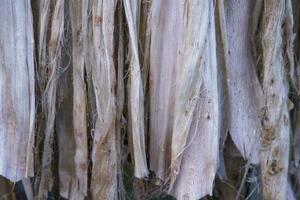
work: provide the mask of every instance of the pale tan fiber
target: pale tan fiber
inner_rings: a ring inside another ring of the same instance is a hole
[[[179,199],[195,199],[211,193],[217,166],[219,131],[219,107],[217,81],[216,54],[216,43],[215,39],[213,3],[208,1],[203,2],[189,1],[182,3],[175,1],[157,1],[153,0],[151,8],[151,37],[150,60],[150,95],[151,99],[150,110],[150,167],[161,180],[168,181],[169,175],[171,179],[169,190]]]
[[[144,177],[148,175],[148,170],[146,161],[145,138],[144,115],[144,95],[142,79],[141,72],[141,68],[139,59],[138,40],[138,28],[139,16],[140,0],[127,0],[123,1],[125,13],[128,25],[129,33],[129,51],[130,55],[129,72],[128,88],[128,92],[129,106],[128,104],[129,112],[129,133],[131,138],[130,140],[132,145],[131,149],[134,165],[134,175],[139,178]]]
[[[28,199],[114,200],[135,199],[160,199],[166,195],[170,195],[179,200],[213,199],[276,200],[292,200],[300,198],[300,64],[300,4],[297,0],[90,0],[0,0],[0,199],[21,199],[26,195]]]
[[[178,70],[176,78],[175,114],[175,118],[172,142],[171,186],[174,181],[173,193],[177,199],[198,199],[203,197],[208,194],[212,195],[213,183],[217,168],[217,162],[219,147],[219,109],[216,52],[215,24],[214,5],[212,1],[201,2],[197,1],[188,1],[180,11],[183,15],[182,34],[191,28],[193,29],[182,36],[184,39],[179,41],[179,49],[178,64],[183,64],[178,66]],[[180,164],[180,156],[182,156],[182,160]]]
[[[64,0],[57,0],[54,7],[53,14],[51,22],[51,28],[49,44],[47,53],[51,62],[44,61],[40,61],[40,63],[46,63],[46,65],[40,65],[40,67],[46,67],[48,73],[46,78],[47,82],[45,90],[43,94],[43,108],[46,116],[45,135],[43,151],[41,171],[41,181],[40,179],[38,198],[46,198],[47,196],[48,190],[51,190],[53,182],[51,167],[53,148],[53,137],[55,120],[56,104],[56,95],[57,83],[58,67],[60,63],[60,46],[62,41],[64,22]],[[46,31],[44,32],[41,31],[40,34],[46,34]]]
[[[116,127],[116,104],[115,88],[116,82],[115,67],[113,59],[114,25],[114,17],[116,5],[116,1],[94,0],[92,3],[91,18],[92,16],[92,25],[91,29],[92,33],[93,63],[91,71],[92,73],[92,82],[94,90],[97,114],[93,137],[94,141],[93,143],[92,158],[93,162],[91,180],[91,194],[93,199],[113,199],[117,198],[117,168]]]
[[[50,5],[50,1],[46,0],[40,0],[42,1],[32,3],[34,16],[35,34],[34,34],[36,42],[36,67],[35,76],[37,81],[36,94],[37,99],[36,104],[36,114],[39,119],[37,122],[35,147],[34,157],[34,161],[35,175],[37,176],[36,180],[34,184],[34,189],[37,194],[39,189],[39,184],[41,176],[42,155],[38,151],[43,149],[44,142],[43,141],[45,134],[46,115],[43,110],[46,110],[44,100],[44,93],[46,86],[48,78],[47,69],[48,56],[47,49],[48,43],[47,39],[49,36],[49,28],[51,23],[51,19],[49,16],[52,10],[51,9],[54,4]]]
[[[61,196],[67,199],[83,199],[87,192],[87,174],[88,156],[87,137],[86,124],[84,119],[86,115],[84,111],[86,105],[85,98],[86,95],[82,94],[80,80],[84,80],[83,73],[78,66],[83,66],[83,61],[84,53],[82,50],[83,47],[81,37],[81,32],[73,29],[80,29],[81,25],[81,16],[80,12],[72,9],[84,9],[84,5],[83,7],[80,2],[66,2],[64,8],[65,12],[64,20],[66,21],[64,29],[64,39],[60,54],[61,58],[60,71],[59,75],[56,102],[56,113],[55,130],[57,134],[59,161],[58,159],[59,190]],[[78,104],[78,96],[84,99],[79,101],[84,103],[84,108],[80,105],[75,105],[75,95],[77,98],[77,104]],[[69,47],[72,47],[73,52],[70,52]],[[79,14],[75,16],[71,13],[79,13]],[[77,114],[72,111],[77,109]],[[73,35],[73,37],[68,37],[69,35]],[[84,127],[78,127],[84,124]],[[77,61],[76,59],[81,60],[81,62]],[[85,90],[85,85],[82,86]],[[81,134],[80,129],[83,129]],[[79,75],[82,73],[82,77]],[[75,4],[80,3],[80,5]]]
[[[174,115],[174,102],[176,83],[176,65],[178,33],[178,26],[176,22],[178,19],[178,2],[170,0],[161,1],[159,0],[153,0],[151,7],[152,12],[151,17],[151,35],[150,58],[150,75],[149,79],[150,97],[150,130],[149,134],[150,140],[149,148],[150,156],[150,170],[153,170],[159,179],[166,181],[168,177],[170,169],[171,143]]]
[[[35,19],[37,22],[37,28],[36,32],[37,38],[36,36],[37,44],[37,60],[38,64],[37,71],[36,70],[38,84],[42,92],[45,88],[47,83],[47,68],[46,66],[48,61],[47,54],[47,42],[48,30],[50,26],[51,22],[50,17],[49,17],[51,13],[50,2],[52,1],[46,0],[41,0],[38,5],[36,1],[35,4],[36,8],[38,12],[38,14],[37,15],[39,19]]]
[[[86,106],[86,86],[84,80],[84,62],[83,39],[83,35],[82,31],[84,24],[88,22],[88,18],[83,18],[83,12],[87,12],[87,7],[83,6],[86,2],[85,0],[81,1],[75,0],[69,2],[70,10],[70,19],[72,30],[72,48],[73,82],[73,128],[76,148],[75,153],[75,159],[74,157],[75,164],[76,178],[74,182],[78,184],[74,192],[70,195],[69,199],[83,199],[87,194],[87,178],[88,158],[87,139]]]
[[[63,34],[64,38],[63,45],[59,46],[61,47],[59,57],[61,57],[59,63],[60,63],[58,69],[59,73],[57,83],[56,97],[55,120],[55,125],[54,127],[56,135],[57,141],[57,148],[53,146],[53,152],[59,155],[58,159],[54,157],[54,161],[58,164],[57,168],[58,172],[57,183],[59,180],[59,192],[62,197],[69,199],[69,197],[76,193],[78,182],[76,181],[75,166],[74,162],[75,152],[75,140],[73,132],[73,123],[72,110],[73,106],[72,102],[73,100],[72,77],[72,64],[71,62],[72,56],[69,51],[68,47],[71,46],[72,42],[70,37],[65,37],[71,33],[71,29],[69,21],[68,2],[64,6],[64,19],[66,21]],[[38,119],[39,126],[42,126],[43,122],[41,118]],[[39,138],[43,135],[37,131],[37,138]],[[42,64],[41,62],[39,68],[40,71],[39,75],[41,75]],[[43,81],[48,80],[44,76],[44,79],[39,79]],[[38,169],[40,168],[39,163],[36,163]],[[41,84],[39,89],[43,89],[42,84]],[[39,170],[35,174],[39,175]],[[38,59],[44,62],[46,60]],[[39,181],[35,181],[36,184]],[[51,10],[48,11],[50,14]],[[47,38],[45,33],[45,38]],[[55,177],[55,174],[52,175]],[[37,142],[37,146],[39,145]]]
[[[260,155],[262,175],[262,188],[263,198],[269,200],[285,199],[286,197],[288,185],[287,184],[287,177],[289,157],[290,125],[290,121],[288,105],[288,89],[289,91],[287,76],[285,72],[285,64],[283,61],[283,48],[282,50],[283,34],[282,25],[285,15],[286,17],[285,11],[286,1],[280,0],[281,1],[267,2],[265,0],[262,9],[261,39],[262,57],[262,84],[265,100],[265,106],[262,119],[263,131],[263,138]]]
[[[210,100],[212,106],[210,110],[203,110],[198,116],[200,107],[196,107],[196,105],[201,106],[201,101],[205,102],[205,98],[209,97],[204,95],[208,92],[205,84],[200,88],[206,78],[214,80],[214,76],[218,76],[214,72],[216,63],[214,53],[215,38],[209,35],[210,30],[214,35],[214,22],[211,20],[214,18],[213,7],[213,2],[209,1],[190,1],[186,1],[178,5],[178,21],[179,25],[178,30],[179,37],[176,75],[176,84],[174,116],[173,130],[172,134],[171,165],[171,175],[170,190],[172,190],[178,175],[182,172],[181,167],[182,159],[186,152],[193,143],[189,143],[190,139],[188,139],[190,134],[191,141],[195,142],[194,138],[203,134],[210,132],[208,140],[212,142],[209,149],[213,152],[215,148],[218,149],[218,122],[218,112],[215,104],[217,97]],[[206,173],[208,179],[207,184],[203,185],[198,194],[191,192],[192,198],[195,198],[209,192],[216,168],[214,161],[217,157],[217,150],[215,155],[211,155],[212,162],[208,160],[201,164],[203,168],[207,162],[211,166],[210,171]],[[198,121],[193,123],[194,116],[210,121],[205,125],[199,127],[199,131],[197,128]],[[184,188],[183,191],[174,191],[178,198],[182,199],[186,194]],[[205,76],[205,72],[212,73],[210,78]],[[216,87],[217,82],[212,82],[210,87]],[[213,50],[208,57],[207,51],[210,51],[209,47]],[[212,71],[207,71],[206,67],[210,66]],[[203,127],[203,131],[207,128],[209,132],[201,131]]]
[[[224,52],[228,57],[228,65],[226,66],[229,104],[229,131],[232,139],[244,158],[251,161],[251,163],[257,164],[259,161],[259,153],[261,137],[260,111],[263,106],[263,98],[262,89],[256,73],[256,67],[258,62],[252,54],[251,31],[252,18],[248,17],[252,14],[255,0],[245,1],[244,0],[238,1],[229,0],[224,3],[227,10],[226,23],[226,29],[228,45],[228,51]]]
[[[21,2],[4,0],[0,2],[0,19],[1,23],[0,32],[0,118],[0,175],[5,177],[14,182],[34,175],[33,167],[34,124],[35,116],[34,60],[34,50],[33,25],[30,0],[25,0]]]

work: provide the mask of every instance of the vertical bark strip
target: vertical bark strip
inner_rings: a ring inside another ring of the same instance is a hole
[[[62,40],[63,36],[64,18],[64,0],[58,0],[55,2],[51,24],[51,28],[49,44],[47,52],[49,57],[50,62],[40,60],[40,63],[47,63],[46,65],[42,65],[39,67],[46,67],[46,71],[48,74],[46,87],[43,96],[43,108],[46,116],[45,133],[42,161],[41,172],[41,178],[39,186],[39,192],[38,197],[42,199],[47,197],[47,192],[52,189],[53,180],[53,176],[51,171],[51,167],[53,148],[53,138],[55,121],[56,103],[56,93],[58,77],[60,61],[60,53]],[[46,34],[46,28],[45,32],[41,32],[41,34]]]
[[[201,137],[199,136],[210,132],[208,142],[210,151],[214,151],[214,147],[218,149],[218,143],[213,138],[215,137],[218,141],[218,134],[215,134],[218,129],[218,112],[215,103],[217,96],[209,101],[212,107],[208,108],[201,108],[206,98],[210,98],[208,94],[211,88],[207,88],[206,81],[212,80],[210,87],[216,87],[214,80],[218,74],[214,74],[216,62],[215,53],[215,36],[209,38],[209,35],[214,34],[214,21],[213,2],[209,1],[204,1],[200,2],[192,0],[179,4],[178,16],[179,30],[178,54],[177,58],[176,79],[175,105],[173,129],[172,135],[171,172],[171,177],[170,190],[172,190],[178,175],[182,172],[181,167],[182,158],[185,156],[185,152],[190,150],[189,147],[194,144],[187,141],[193,141],[194,137]],[[215,166],[216,163],[213,161],[217,155],[211,155],[212,162],[202,160],[211,167],[210,171],[205,174],[209,180],[199,191],[199,193],[191,193],[192,197],[205,194],[210,189],[211,181],[214,176]],[[199,122],[205,124],[197,129],[198,123],[197,118],[203,118]],[[182,199],[187,195],[180,192],[176,195]],[[206,77],[204,73],[208,73],[210,76]],[[211,55],[206,54],[211,50]],[[200,111],[198,109],[210,109]],[[202,162],[202,166],[206,165]],[[206,127],[208,132],[205,132]],[[210,71],[208,69],[210,65]],[[203,127],[203,133],[201,130]]]
[[[21,198],[26,194],[28,199],[57,199],[62,198],[74,200],[93,199],[147,199],[166,191],[179,200],[199,199],[211,194],[211,199],[255,199],[260,198],[268,200],[299,199],[300,195],[300,64],[300,13],[300,4],[297,0],[85,0],[0,0],[0,199]],[[218,170],[219,180],[214,179]]]
[[[77,1],[69,1],[70,10],[70,14],[72,31],[72,48],[73,82],[73,127],[75,142],[75,159],[74,157],[75,164],[76,178],[75,180],[78,185],[76,187],[73,194],[71,194],[70,199],[84,199],[87,193],[87,176],[88,158],[87,135],[86,110],[86,86],[84,80],[84,62],[83,39],[83,35],[82,30],[86,23],[88,23],[88,19],[83,17],[83,12],[88,12],[83,5],[85,3],[85,0]]]
[[[75,155],[75,141],[73,127],[73,119],[72,114],[73,104],[69,103],[73,101],[72,78],[72,70],[71,66],[66,63],[70,63],[71,58],[68,56],[63,56],[66,54],[62,52],[62,56],[66,58],[63,59],[63,67],[62,65],[64,71],[60,77],[58,83],[60,86],[57,90],[57,101],[58,103],[56,111],[56,124],[55,128],[57,133],[58,139],[58,148],[59,156],[58,167],[58,171],[60,187],[60,195],[63,197],[69,199],[70,194],[74,194],[77,189],[77,185],[75,167],[74,161]]]
[[[264,1],[262,11],[261,38],[263,74],[262,86],[265,97],[265,105],[262,122],[263,130],[263,138],[261,150],[262,185],[263,198],[268,200],[285,199],[287,192],[287,177],[289,157],[290,127],[290,123],[288,105],[288,84],[285,69],[285,64],[283,61],[283,34],[282,25],[285,14],[286,1],[282,0],[274,1],[275,2]]]
[[[171,189],[174,182],[173,193],[177,199],[198,199],[208,194],[212,195],[213,183],[217,168],[217,162],[219,147],[219,109],[216,53],[216,49],[214,3],[211,1],[202,2],[196,1],[187,1],[180,10],[182,22],[180,26],[183,39],[179,41],[179,47],[177,61],[179,65],[176,78],[175,109],[175,117],[172,142]]]
[[[0,19],[1,23],[0,32],[0,175],[5,177],[14,182],[34,175],[33,168],[34,123],[35,117],[34,59],[34,49],[33,24],[30,1],[26,0],[21,2],[5,0],[0,2]]]
[[[91,71],[92,73],[92,81],[95,97],[96,107],[97,113],[96,122],[94,130],[94,137],[92,157],[93,164],[92,168],[91,187],[92,199],[113,199],[117,198],[117,160],[116,137],[116,104],[115,88],[116,84],[115,67],[113,58],[114,40],[114,20],[116,5],[116,1],[94,0],[92,3],[92,25],[91,29],[92,33],[93,62]]]
[[[139,59],[138,40],[139,12],[140,4],[140,0],[130,0],[126,1],[123,1],[125,13],[128,25],[129,33],[129,49],[130,53],[129,76],[128,96],[129,102],[129,131],[132,145],[131,150],[134,163],[135,171],[134,173],[136,177],[140,178],[148,175],[148,172],[146,158],[145,138],[144,115],[144,95],[142,79],[141,72],[141,68]]]
[[[153,170],[156,174],[156,176],[165,182],[169,174],[170,159],[171,153],[171,141],[173,122],[174,105],[176,68],[177,46],[177,31],[178,27],[176,21],[178,17],[178,2],[170,0],[163,1],[157,0],[153,0],[151,7],[152,12],[151,17],[151,35],[150,58],[150,79],[149,83],[150,93],[150,130],[149,134],[150,140],[150,170]]]
[[[228,44],[228,52],[224,52],[228,55],[227,78],[227,82],[229,94],[229,129],[232,139],[244,158],[255,164],[259,163],[259,151],[261,139],[261,127],[259,119],[260,110],[262,109],[263,97],[262,90],[256,72],[256,68],[257,62],[252,54],[251,31],[252,18],[250,16],[252,15],[255,2],[255,0],[246,1],[242,0],[238,1],[229,0],[224,4],[227,10],[226,25],[226,29]]]

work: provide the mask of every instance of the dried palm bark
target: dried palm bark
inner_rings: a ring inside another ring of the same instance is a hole
[[[38,193],[39,187],[39,183],[41,175],[41,168],[43,149],[43,140],[45,135],[44,130],[45,130],[46,116],[44,111],[45,107],[44,99],[43,97],[47,82],[47,60],[48,60],[46,48],[47,46],[47,41],[49,34],[49,25],[51,21],[50,15],[51,9],[54,4],[50,5],[50,1],[43,0],[43,1],[33,3],[32,5],[33,7],[34,25],[34,33],[36,44],[36,48],[37,56],[36,54],[37,63],[35,68],[35,72],[37,83],[36,91],[35,95],[37,100],[36,105],[37,118],[40,119],[36,121],[37,126],[35,135],[36,139],[35,144],[34,160],[35,176],[37,177],[34,182],[34,189],[35,193]]]
[[[73,83],[73,128],[76,148],[74,162],[75,160],[75,166],[76,176],[75,183],[79,184],[75,187],[77,192],[72,193],[70,199],[83,199],[87,194],[87,176],[88,158],[87,135],[86,110],[86,87],[84,77],[84,62],[83,41],[83,35],[82,30],[84,26],[88,23],[88,19],[84,12],[87,13],[88,12],[87,8],[89,7],[83,5],[89,3],[85,0],[81,1],[69,1],[70,11],[70,15],[72,31],[72,47]]]
[[[113,57],[114,43],[114,17],[116,5],[116,1],[108,1],[96,0],[92,2],[92,20],[92,24],[91,28],[92,34],[92,44],[93,60],[91,72],[92,72],[92,81],[95,98],[97,112],[97,116],[94,131],[94,137],[92,157],[93,164],[91,182],[91,194],[93,199],[113,199],[117,198],[117,168],[116,126],[116,103],[115,88],[116,84],[115,67]]]
[[[75,167],[76,166],[74,161],[75,155],[75,141],[73,127],[73,120],[72,113],[73,105],[71,102],[73,101],[72,76],[72,70],[71,59],[70,53],[68,53],[69,50],[62,46],[61,53],[61,60],[62,65],[61,66],[62,72],[59,78],[58,83],[59,87],[57,89],[57,100],[55,129],[57,134],[58,144],[58,151],[59,157],[58,164],[59,186],[60,195],[65,198],[70,199],[68,198],[77,192],[77,185]],[[66,46],[69,46],[71,42],[67,37],[65,41]],[[64,35],[68,35],[70,31],[69,32],[65,31]]]
[[[53,148],[53,138],[55,121],[56,103],[56,95],[58,75],[59,71],[61,43],[62,42],[64,22],[64,0],[57,0],[54,5],[53,14],[51,21],[51,29],[49,43],[46,44],[50,46],[49,47],[48,51],[46,51],[45,59],[49,58],[49,61],[40,59],[39,61],[41,65],[40,66],[43,70],[47,72],[45,79],[47,83],[44,91],[43,98],[43,107],[45,115],[45,135],[43,151],[41,171],[41,179],[39,185],[38,198],[46,198],[48,191],[52,190],[53,179],[52,174],[51,167]],[[42,39],[41,34],[47,34],[48,29],[44,24],[40,24],[40,39]]]
[[[188,198],[192,199],[199,198],[207,194],[211,193],[214,176],[216,171],[218,150],[219,117],[218,112],[219,105],[218,98],[215,37],[213,3],[208,1],[202,2],[188,1],[183,4],[173,1],[157,1],[153,0],[151,8],[152,13],[151,22],[150,74],[150,95],[151,99],[150,110],[150,167],[160,179],[166,181],[171,174],[171,184],[170,189],[178,199]],[[207,157],[203,153],[205,148]],[[171,163],[171,172],[169,168]],[[206,180],[204,185],[202,181]]]
[[[232,1],[230,0],[225,2],[226,12],[226,29],[228,45],[228,51],[224,53],[228,54],[228,66],[226,66],[228,90],[229,92],[229,130],[232,138],[235,144],[245,159],[247,159],[252,163],[258,164],[259,160],[259,156],[261,129],[259,117],[263,104],[263,97],[262,90],[256,72],[256,68],[257,62],[252,54],[251,32],[252,18],[250,17],[253,13],[254,6],[257,1]]]
[[[262,122],[263,130],[263,138],[260,155],[262,172],[262,190],[264,199],[285,199],[287,192],[287,176],[289,157],[290,125],[290,121],[288,105],[288,89],[289,91],[287,76],[285,72],[285,64],[283,54],[283,33],[282,26],[284,18],[286,15],[286,1],[280,0],[282,1],[270,2],[264,2],[262,7],[261,32],[262,70],[262,84],[265,100],[265,105]]]
[[[299,197],[300,179],[298,142],[299,138],[299,39],[297,34],[294,47],[294,30],[299,34],[299,27],[295,24],[299,21],[298,4],[295,0],[280,0],[272,2],[261,0],[239,1],[157,0],[94,0],[66,1],[62,0],[20,1],[5,1],[0,4],[1,27],[0,32],[0,145],[0,173],[12,181],[22,180],[28,199],[42,199],[61,196],[67,199],[126,199],[122,178],[125,174],[125,188],[132,183],[129,196],[139,199],[147,198],[161,191],[168,192],[178,199],[197,199],[213,193],[221,199],[257,199],[262,195],[264,199],[295,199]],[[293,158],[289,161],[290,134],[292,130],[295,141],[292,146]],[[125,162],[133,163],[134,169],[122,170]],[[213,184],[217,170],[220,180],[213,189]],[[290,96],[295,104],[292,118],[289,113],[293,107]],[[34,52],[36,52],[36,71],[33,67]],[[148,174],[147,161],[154,176]],[[0,183],[0,189],[6,189],[7,184]],[[261,164],[261,171],[255,166],[250,163]],[[31,179],[37,187],[33,193]],[[127,173],[136,177],[129,180]],[[23,178],[35,175],[34,179]],[[129,160],[127,146],[131,153]],[[37,126],[34,131],[34,120]]]
[[[150,128],[149,132],[150,142],[149,146],[150,158],[150,170],[154,171],[157,177],[165,182],[166,182],[169,174],[169,167],[171,162],[170,158],[171,154],[171,142],[172,135],[174,106],[176,71],[177,44],[178,36],[177,32],[178,26],[176,22],[178,17],[178,2],[170,0],[163,1],[153,0],[151,7],[152,11],[150,25],[151,23],[151,35],[150,58],[150,76],[149,80],[150,96]]]
[[[140,62],[139,58],[138,41],[139,13],[141,0],[129,0],[127,1],[123,1],[125,13],[128,25],[129,35],[129,54],[130,58],[129,69],[128,94],[128,98],[129,126],[129,130],[131,146],[131,152],[134,164],[135,170],[135,176],[139,178],[144,177],[148,175],[148,170],[146,161],[145,138],[144,115],[144,95],[142,79]]]
[[[0,19],[1,23],[0,32],[0,58],[1,62],[0,67],[0,153],[0,175],[5,177],[14,182],[34,175],[33,168],[34,123],[35,115],[34,59],[33,19],[32,21],[31,5],[29,0],[20,2],[14,1],[5,1],[0,1]]]
[[[216,57],[216,45],[214,16],[214,3],[211,1],[188,1],[183,4],[179,4],[178,11],[179,29],[178,54],[177,58],[175,104],[174,119],[172,138],[171,177],[170,188],[178,199],[196,199],[212,193],[213,182],[217,168],[218,147],[219,133],[219,112],[218,89]]]

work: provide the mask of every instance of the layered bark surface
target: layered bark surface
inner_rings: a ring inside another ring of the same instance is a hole
[[[1,23],[0,32],[0,71],[0,160],[0,174],[12,181],[17,181],[34,175],[33,162],[34,134],[35,107],[34,64],[34,50],[33,27],[31,4],[28,0],[20,2],[12,1],[0,1],[0,19]]]
[[[94,199],[114,199],[117,195],[117,162],[116,139],[116,130],[115,126],[116,120],[116,102],[115,90],[116,80],[114,63],[113,59],[114,23],[114,14],[116,6],[116,1],[108,1],[96,0],[92,2],[92,22],[91,26],[92,36],[91,40],[92,64],[91,62],[92,67],[91,71],[93,91],[95,96],[96,110],[95,129],[94,129],[92,157],[93,164],[91,181],[92,197]]]
[[[259,163],[259,153],[261,138],[260,111],[263,106],[263,98],[262,89],[257,76],[256,71],[258,60],[256,60],[253,54],[252,41],[252,30],[253,18],[250,17],[254,12],[256,1],[233,1],[225,1],[226,13],[226,29],[228,45],[227,53],[228,55],[228,65],[226,68],[227,81],[229,96],[229,132],[235,144],[243,156],[245,158],[253,163]]]
[[[123,1],[126,18],[128,24],[129,38],[129,52],[130,56],[129,67],[129,81],[128,85],[129,107],[129,130],[131,146],[131,150],[134,162],[135,172],[135,176],[140,178],[148,175],[148,171],[147,167],[145,147],[145,137],[144,114],[144,92],[142,80],[140,61],[139,57],[138,38],[139,16],[140,6],[141,0],[129,0],[127,1]]]
[[[299,3],[295,0],[268,1],[264,0],[202,0],[71,0],[11,1],[3,0],[0,4],[0,121],[0,174],[13,182],[21,180],[13,191],[8,180],[0,178],[0,194],[18,198],[19,193],[26,194],[28,199],[131,199],[147,199],[167,193],[178,199],[186,200],[204,198],[208,195],[221,199],[298,199],[300,195],[299,104],[299,51]],[[18,186],[23,185],[20,192]]]
[[[178,53],[177,46],[178,37],[177,33],[178,27],[177,23],[178,17],[178,3],[171,0],[159,1],[154,0],[151,6],[152,11],[151,16],[151,35],[150,58],[150,130],[149,134],[150,138],[150,170],[153,170],[160,179],[166,181],[169,173],[169,167],[171,162],[170,158],[171,154],[171,143],[174,114],[173,116],[175,102],[174,102],[176,83],[175,85],[176,75],[176,58]]]
[[[51,12],[53,16],[51,19],[50,24],[47,24],[47,18],[41,19],[40,24],[39,37],[41,40],[39,44],[41,44],[39,56],[39,61],[41,64],[40,66],[42,83],[41,87],[44,89],[42,95],[42,108],[45,114],[44,139],[43,151],[41,167],[42,167],[40,180],[39,184],[38,195],[39,198],[46,198],[48,191],[52,189],[53,185],[53,177],[51,168],[51,164],[53,159],[53,146],[54,130],[55,122],[56,102],[56,98],[57,84],[59,72],[59,66],[61,61],[60,56],[61,44],[63,35],[64,19],[64,0],[57,0],[51,5],[49,1],[46,0],[41,3],[41,12]],[[51,30],[49,36],[49,44],[47,40],[43,41],[42,38],[46,38],[47,30],[48,32],[51,26]],[[47,52],[43,45],[49,45],[49,49]],[[54,6],[52,8],[48,6]]]
[[[263,130],[263,139],[261,149],[262,182],[263,195],[264,199],[286,199],[288,164],[289,156],[290,126],[290,121],[288,105],[288,81],[286,77],[282,46],[283,44],[283,37],[282,26],[287,5],[285,1],[278,1],[270,4],[264,4],[262,11],[264,14],[262,20],[262,56],[263,72],[262,86],[265,98],[265,104],[264,115],[262,120]]]

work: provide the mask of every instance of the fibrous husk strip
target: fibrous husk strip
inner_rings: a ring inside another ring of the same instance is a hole
[[[129,101],[128,110],[129,119],[128,119],[131,148],[131,151],[135,169],[134,173],[136,177],[140,178],[144,177],[148,175],[148,171],[146,159],[145,137],[144,114],[144,92],[142,79],[140,62],[139,55],[138,40],[139,14],[140,4],[140,0],[129,0],[123,2],[126,18],[128,24],[129,36],[129,56],[130,54],[128,89],[128,97]]]
[[[38,197],[42,199],[47,197],[47,193],[52,189],[53,183],[53,177],[51,168],[53,149],[53,138],[55,122],[56,102],[56,95],[57,85],[59,70],[59,65],[61,64],[60,55],[61,45],[63,41],[64,23],[64,0],[56,0],[54,6],[51,22],[51,27],[49,43],[48,42],[47,58],[49,58],[49,61],[44,61],[40,60],[40,63],[46,63],[45,65],[41,64],[40,67],[46,67],[47,77],[44,77],[47,81],[46,87],[43,96],[43,100],[42,104],[43,110],[45,114],[45,119],[44,142],[42,159],[41,170],[41,177],[39,185]],[[47,34],[48,29],[44,29],[44,32],[40,32],[40,34]]]
[[[214,3],[211,1],[189,1],[179,5],[179,13],[180,27],[179,38],[178,49],[175,100],[175,110],[172,140],[171,183],[170,188],[177,199],[196,199],[201,198],[208,194],[212,195],[213,184],[217,168],[217,162],[219,151],[219,108],[217,72],[215,26]]]
[[[34,134],[35,110],[35,97],[34,58],[34,49],[33,26],[31,7],[30,1],[26,0],[21,2],[4,0],[0,2],[0,19],[1,23],[0,32],[0,110],[0,174],[5,177],[14,182],[34,175],[33,160]]]
[[[117,171],[118,167],[117,164],[116,129],[116,97],[115,88],[116,84],[115,65],[113,58],[114,54],[114,20],[116,5],[116,1],[94,0],[91,7],[90,16],[92,23],[90,31],[92,32],[91,39],[92,56],[91,71],[93,90],[95,96],[96,108],[96,118],[93,136],[92,164],[91,183],[91,195],[93,199],[114,199],[118,197],[117,189]]]
[[[262,121],[263,133],[263,137],[260,155],[262,175],[262,191],[264,199],[270,199],[274,200],[285,199],[287,192],[287,178],[289,158],[290,122],[288,103],[289,102],[288,95],[289,88],[283,55],[283,32],[282,27],[284,19],[286,15],[286,9],[287,3],[283,0],[271,2],[264,1],[262,5],[261,41],[262,65],[262,86],[265,100],[265,104]]]

